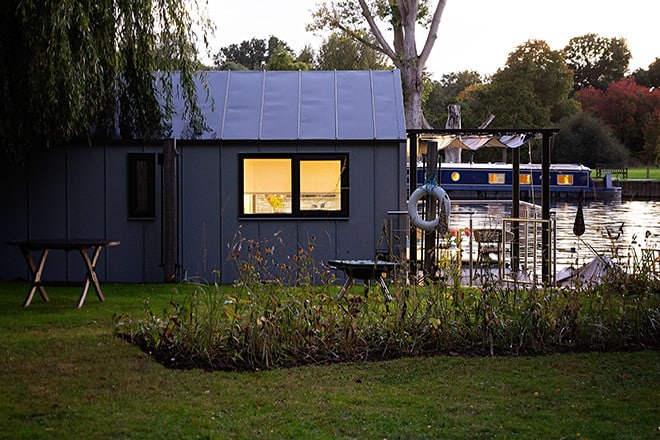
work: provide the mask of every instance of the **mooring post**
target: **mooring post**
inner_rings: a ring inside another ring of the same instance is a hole
[[[436,254],[436,231],[432,230],[425,232],[424,247],[424,268],[425,276],[432,277],[435,271],[437,261]],[[425,180],[432,176],[438,176],[434,181],[440,183],[438,172],[438,144],[434,141],[427,141],[427,166]],[[438,204],[438,201],[431,195],[426,195],[426,220],[432,220],[435,218]],[[449,215],[449,213],[444,214]]]

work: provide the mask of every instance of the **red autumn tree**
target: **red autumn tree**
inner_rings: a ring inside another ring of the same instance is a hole
[[[616,82],[611,83],[604,92],[591,87],[580,90],[576,95],[583,109],[597,116],[609,126],[615,135],[631,152],[634,157],[645,163],[649,163],[654,155],[657,148],[657,134],[660,123],[660,89],[651,89],[638,85],[633,78],[625,78]],[[656,139],[645,139],[650,136]]]

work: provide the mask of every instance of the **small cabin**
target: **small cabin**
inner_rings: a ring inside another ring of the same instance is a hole
[[[270,243],[271,259],[284,261],[313,244],[312,258],[319,263],[332,259],[370,259],[385,248],[391,253],[404,244],[383,235],[385,222],[394,230],[406,229],[397,213],[406,208],[406,137],[400,71],[210,71],[198,85],[198,98],[205,120],[203,132],[190,130],[182,116],[184,104],[175,91],[174,113],[167,138],[143,140],[127,139],[95,140],[92,145],[69,144],[33,153],[24,166],[0,164],[0,198],[5,214],[0,219],[0,280],[27,279],[29,274],[18,249],[5,242],[17,239],[63,239],[100,238],[120,241],[122,245],[104,250],[96,268],[100,280],[112,282],[158,282],[174,280],[163,271],[169,260],[174,266],[174,279],[233,283],[239,273],[230,253],[246,249],[241,243]],[[86,272],[78,255],[51,253],[43,278],[58,281],[80,281]]]

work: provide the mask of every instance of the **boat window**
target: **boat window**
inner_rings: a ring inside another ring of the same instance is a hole
[[[560,185],[573,185],[573,175],[569,174],[558,174],[557,177],[557,184]]]
[[[531,174],[520,174],[519,177],[519,183],[528,185],[531,184]]]
[[[348,154],[300,154],[264,155],[246,154],[240,156],[240,179],[242,197],[240,199],[240,212],[242,217],[257,216],[268,216],[343,217],[348,215],[348,172],[347,168]]]
[[[505,182],[505,174],[503,173],[489,173],[488,176],[488,183],[491,184],[504,184]]]

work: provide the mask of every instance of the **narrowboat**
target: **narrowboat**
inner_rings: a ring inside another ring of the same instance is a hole
[[[438,182],[451,198],[467,200],[474,199],[510,199],[512,194],[513,170],[511,164],[503,163],[443,163],[439,165],[438,176]],[[550,164],[550,190],[554,198],[577,198],[581,196],[586,199],[611,200],[621,200],[621,188],[612,184],[611,176],[606,175],[602,183],[594,181],[590,176],[591,172],[590,168],[580,164]],[[540,200],[542,192],[542,185],[541,178],[542,170],[540,164],[520,164],[520,170],[519,177],[521,198],[525,200]],[[417,180],[418,186],[425,183],[425,170],[422,164],[418,164]]]

